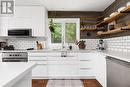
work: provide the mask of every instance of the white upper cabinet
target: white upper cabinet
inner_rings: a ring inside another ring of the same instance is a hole
[[[30,28],[28,29],[32,28],[32,24],[31,21],[32,23],[31,11],[31,7],[27,6],[16,6],[14,10],[15,10],[14,13],[14,15],[13,16],[9,16],[8,19],[8,23],[9,21],[8,25],[8,29],[15,29],[26,28]]]
[[[22,29],[20,28],[27,29],[32,29],[32,35],[37,37],[41,37],[45,36],[46,23],[48,17],[47,16],[47,10],[42,6],[15,6],[15,8],[14,15],[12,15],[5,17],[1,17],[1,19],[4,19],[3,18],[7,20],[1,20],[0,23],[1,21],[1,30],[3,33],[4,34],[0,34],[0,36],[7,36],[7,30],[10,29]]]
[[[32,21],[33,35],[34,36],[45,36],[45,30],[47,25],[46,22],[48,17],[47,16],[47,12],[45,8],[44,7],[36,6],[32,6],[31,11]]]
[[[7,36],[8,23],[8,17],[0,17],[0,36]]]

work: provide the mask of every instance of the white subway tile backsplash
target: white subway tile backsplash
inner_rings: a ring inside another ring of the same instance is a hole
[[[38,41],[44,45],[45,48],[45,40],[42,38],[32,38],[34,39],[30,38],[32,39],[27,38],[29,39],[23,38],[25,39],[9,39],[7,40],[8,44],[8,45],[12,45],[16,48],[14,49],[21,49],[34,48],[36,49],[36,41]],[[86,49],[96,49],[99,42],[99,39],[81,39],[87,42],[85,43],[86,45]],[[78,49],[77,45],[74,45],[73,47],[74,49]],[[60,45],[59,47],[61,47]]]
[[[119,37],[109,38],[105,39],[107,46],[107,50],[113,50],[118,51],[129,52],[130,50],[130,36],[122,36],[124,37]]]
[[[8,45],[12,45],[16,48],[14,49],[21,49],[34,48],[36,49],[36,41],[40,41],[38,42],[43,43],[41,44],[45,46],[45,40],[40,38],[28,39],[30,38],[26,39],[8,39],[7,43],[8,41]]]
[[[98,45],[99,41],[99,39],[80,39],[86,41],[85,43],[86,45],[86,49],[96,49]]]

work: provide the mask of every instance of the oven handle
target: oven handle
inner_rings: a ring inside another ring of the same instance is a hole
[[[29,61],[25,58],[19,58],[15,59],[17,58],[14,59],[2,58],[2,62],[11,61],[11,62],[14,61]]]

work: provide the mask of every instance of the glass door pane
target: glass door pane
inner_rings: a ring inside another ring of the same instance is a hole
[[[68,43],[74,43],[74,42],[76,39],[76,23],[65,23],[65,42]]]
[[[60,23],[54,23],[54,27],[53,25],[55,32],[51,32],[51,43],[61,43],[62,39],[62,24]]]

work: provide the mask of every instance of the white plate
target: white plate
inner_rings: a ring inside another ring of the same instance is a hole
[[[118,12],[114,12],[110,14],[110,17],[115,16],[117,13],[118,15]]]
[[[123,11],[126,7],[121,7],[118,9],[118,13],[119,12]]]
[[[108,18],[110,17],[106,17],[106,18],[103,19],[105,20],[110,19]]]
[[[127,3],[127,7],[129,7],[130,5],[130,1],[128,2]]]

